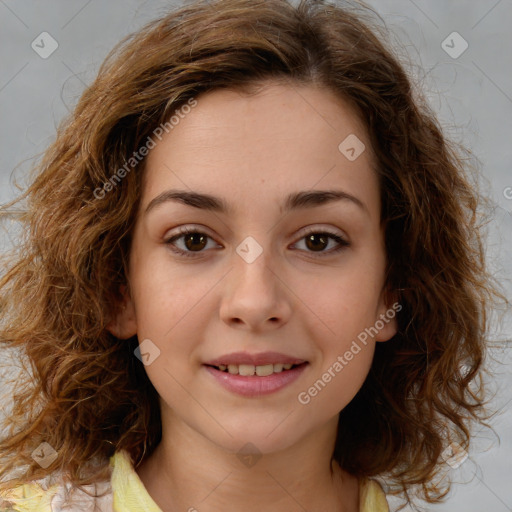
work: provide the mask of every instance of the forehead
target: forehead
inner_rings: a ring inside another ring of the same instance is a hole
[[[236,90],[222,89],[197,96],[197,105],[180,116],[179,121],[150,152],[146,164],[143,191],[142,208],[146,207],[152,199],[166,189],[187,189],[229,199],[236,209],[265,200],[275,202],[297,190],[342,188],[348,193],[365,198],[364,202],[373,205],[376,213],[379,209],[378,181],[374,168],[374,160],[366,128],[353,108],[328,89],[308,86],[269,84],[257,93],[249,95]]]

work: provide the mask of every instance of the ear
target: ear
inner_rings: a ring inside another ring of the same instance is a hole
[[[390,340],[398,331],[398,324],[396,318],[397,313],[402,309],[402,305],[396,300],[396,295],[391,293],[385,288],[381,294],[375,326],[378,330],[378,332],[375,337],[375,341],[382,342]]]
[[[121,309],[117,315],[106,327],[109,332],[120,339],[129,339],[137,334],[137,324],[134,304],[127,286],[126,285],[122,285],[120,290],[123,297],[123,301],[121,305]]]

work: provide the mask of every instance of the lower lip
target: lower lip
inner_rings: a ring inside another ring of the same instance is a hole
[[[205,365],[206,370],[227,390],[240,395],[248,397],[256,397],[270,394],[279,391],[296,380],[302,373],[305,369],[308,363],[304,363],[289,370],[284,370],[278,373],[274,373],[268,376],[246,376],[234,375],[227,372],[220,371],[213,367]]]

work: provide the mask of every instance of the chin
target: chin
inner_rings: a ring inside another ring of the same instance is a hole
[[[232,437],[227,434],[219,439],[209,439],[220,448],[241,457],[246,454],[249,455],[260,456],[279,452],[288,448],[298,441],[295,437],[291,437],[288,430],[283,430],[278,433],[279,428],[276,423],[271,429],[252,428],[248,427],[235,430],[227,428]]]

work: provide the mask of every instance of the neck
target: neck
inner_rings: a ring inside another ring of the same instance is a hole
[[[162,441],[151,455],[136,470],[142,482],[153,499],[163,512],[187,511],[192,512],[234,511],[257,512],[263,510],[270,512],[302,512],[306,510],[313,512],[356,512],[358,508],[358,483],[356,479],[341,469],[331,458],[337,426],[337,419],[318,432],[283,450],[266,454],[244,455],[231,452],[219,446],[178,420],[174,418],[163,427]]]

